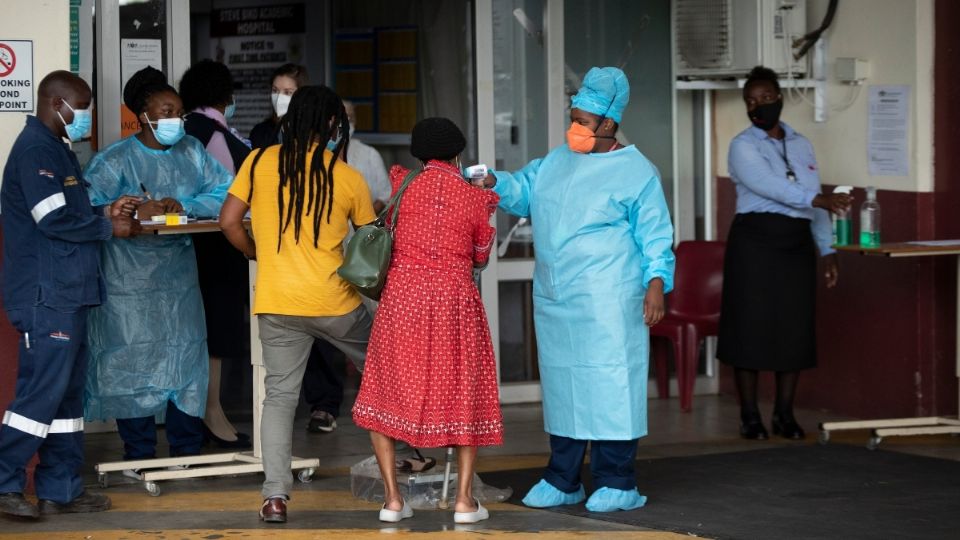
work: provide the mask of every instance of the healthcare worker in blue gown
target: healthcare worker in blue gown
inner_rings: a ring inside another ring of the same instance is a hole
[[[622,147],[614,137],[629,99],[629,84],[622,70],[610,67],[594,68],[587,73],[581,89],[572,101],[571,121],[566,143],[514,173],[495,171],[479,182],[500,194],[500,207],[511,214],[531,218],[536,259],[533,284],[534,306],[546,431],[550,434],[551,458],[542,480],[531,489],[522,502],[535,508],[578,503],[586,498],[579,474],[589,442],[591,449],[591,471],[596,489],[585,505],[589,511],[602,512],[640,508],[647,499],[637,491],[634,468],[638,439],[646,435],[649,340],[648,326],[658,323],[664,312],[664,294],[672,288],[674,264],[673,229],[656,167],[633,146]]]
[[[90,364],[85,392],[85,415],[88,420],[117,419],[118,431],[124,442],[124,460],[155,458],[156,436],[155,419],[164,419],[171,457],[198,454],[203,442],[202,419],[205,407],[209,364],[204,313],[192,240],[188,234],[156,236],[146,235],[123,243],[111,240],[102,243],[101,263],[107,288],[106,302],[91,311],[89,324]],[[85,172],[94,206],[109,203],[124,195],[141,195],[144,199],[138,210],[140,220],[168,212],[181,212],[196,218],[216,218],[233,177],[195,138],[184,135],[182,101],[160,71],[147,67],[133,75],[123,90],[124,103],[137,115],[141,131],[107,147],[92,159]],[[124,473],[135,478],[139,473],[131,469]]]

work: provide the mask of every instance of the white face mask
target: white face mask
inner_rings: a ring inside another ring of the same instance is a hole
[[[271,98],[272,104],[275,112],[278,117],[284,116],[287,112],[292,96],[278,93],[272,93]]]

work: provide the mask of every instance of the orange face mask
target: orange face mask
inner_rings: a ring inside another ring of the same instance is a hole
[[[595,145],[595,139],[596,135],[594,131],[587,127],[576,122],[572,122],[570,127],[566,133],[566,137],[569,148],[573,151],[579,153],[590,153],[593,149]]]

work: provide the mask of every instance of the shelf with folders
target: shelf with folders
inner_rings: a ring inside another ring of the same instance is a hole
[[[334,38],[335,88],[338,94],[354,103],[356,114],[356,129],[360,138],[390,138],[390,134],[409,134],[418,117],[419,88],[418,81],[417,28],[412,26],[378,28],[337,32]]]

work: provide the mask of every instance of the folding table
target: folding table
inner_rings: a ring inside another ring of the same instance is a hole
[[[830,433],[834,431],[861,429],[871,429],[871,435],[866,448],[875,449],[885,437],[898,436],[939,434],[960,434],[960,421],[957,417],[932,416],[924,417],[835,422],[825,422],[820,424],[819,442],[824,445],[829,441]],[[837,250],[858,252],[865,256],[878,256],[896,258],[952,255],[958,258],[957,283],[957,296],[956,375],[960,379],[960,240],[936,240],[932,241],[917,241],[902,243],[881,244],[878,248],[865,248],[858,246],[838,246]],[[958,406],[960,406],[960,396],[958,396]]]

